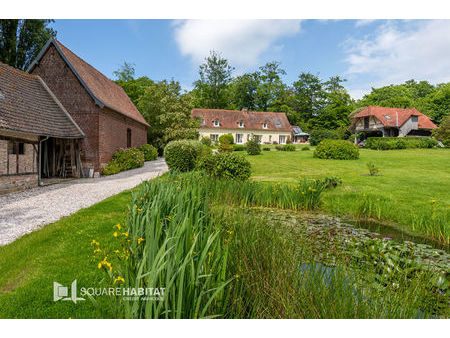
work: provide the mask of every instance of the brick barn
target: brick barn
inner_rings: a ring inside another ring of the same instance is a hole
[[[30,75],[0,62],[0,194],[19,190],[25,188],[33,187],[38,185],[38,179],[44,171],[47,176],[55,176],[64,177],[81,175],[81,168],[80,147],[85,135],[63,106],[38,75]],[[47,151],[52,147],[52,152]]]
[[[136,147],[147,143],[147,130],[149,126],[142,116],[121,87],[79,57],[55,39],[50,39],[27,70],[28,73],[40,76],[84,133],[86,137],[81,140],[81,159],[83,176],[87,176],[93,173],[99,173],[104,166],[110,161],[114,152],[120,148]]]

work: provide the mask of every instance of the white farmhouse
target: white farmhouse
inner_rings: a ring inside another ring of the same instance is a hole
[[[236,144],[244,144],[254,136],[262,144],[286,144],[291,138],[292,128],[287,118],[285,113],[275,112],[262,112],[248,111],[246,108],[241,111],[217,109],[193,109],[191,113],[191,117],[200,119],[201,126],[199,132],[201,137],[208,137],[215,143],[222,134],[232,134]]]

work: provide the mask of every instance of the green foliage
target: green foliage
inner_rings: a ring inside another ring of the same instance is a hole
[[[438,129],[433,132],[433,136],[439,141],[443,143],[445,147],[450,147],[450,115],[447,115],[442,121]]]
[[[427,137],[406,137],[402,138],[396,137],[369,137],[365,143],[365,147],[369,149],[378,150],[406,149],[417,148],[434,148],[437,144],[437,140]]]
[[[211,139],[209,137],[205,136],[204,135],[201,139],[201,143],[209,147],[213,146],[212,145]]]
[[[243,155],[239,154],[222,152],[223,153],[217,153],[204,159],[199,166],[199,169],[204,170],[212,176],[219,178],[234,179],[240,181],[244,181],[248,180],[251,174],[251,166],[247,159]]]
[[[233,147],[234,151],[245,151],[246,149],[246,147],[244,145],[240,144],[234,144]]]
[[[225,140],[227,140],[230,145],[234,144],[234,139],[232,134],[224,134],[219,137],[219,142],[221,143]]]
[[[259,143],[254,136],[252,139],[248,140],[246,144],[247,152],[250,155],[257,155],[261,153],[261,147]]]
[[[152,82],[145,89],[143,94],[138,100],[138,108],[146,120],[152,126],[148,130],[148,141],[161,152],[167,143],[173,140],[190,139],[198,139],[199,134],[198,131],[200,124],[198,120],[190,118],[191,109],[193,108],[191,95],[183,94],[179,82],[165,80],[156,83]]]
[[[359,158],[359,149],[353,144],[347,141],[341,140],[331,140],[327,139],[320,142],[317,146],[314,152],[314,157],[324,159],[350,160],[354,160]]]
[[[233,146],[230,143],[229,138],[223,138],[220,142],[218,147],[218,151],[221,152],[233,152],[234,150]],[[224,134],[223,136],[225,136]]]
[[[146,88],[150,86],[155,84],[152,80],[145,76],[141,77],[137,79],[134,78],[135,74],[135,65],[132,63],[124,62],[124,64],[117,70],[113,72],[116,79],[115,81],[118,85],[122,87],[123,89],[135,106],[138,106],[138,102],[140,98],[144,95]]]
[[[369,171],[369,175],[372,176],[376,176],[379,172],[379,168],[376,167],[375,163],[371,162],[368,162],[367,165]]]
[[[0,19],[0,61],[19,69],[26,70],[33,60],[51,37],[56,37],[56,31],[48,26],[53,22],[53,20],[35,19]]]
[[[311,146],[315,146],[319,144],[322,140],[329,139],[339,139],[337,132],[335,130],[319,129],[315,129],[310,132],[309,142]]]
[[[266,151],[271,151],[271,148],[267,147],[265,147],[261,150]]]
[[[102,171],[103,175],[109,175],[119,173],[117,172],[138,168],[143,166],[145,161],[144,157],[144,153],[140,149],[134,148],[129,148],[127,149],[120,149],[114,153],[111,160],[106,167]]]
[[[296,149],[295,145],[291,144],[284,144],[286,145],[282,145],[280,150],[283,151],[296,151]]]
[[[143,152],[145,161],[151,161],[156,160],[158,156],[158,152],[156,148],[153,146],[148,144],[144,144],[137,148]]]
[[[310,149],[310,147],[309,146],[305,146],[301,148],[301,151],[309,151]]]
[[[167,144],[164,150],[164,156],[167,164],[170,170],[175,171],[179,171],[184,172],[193,170],[204,151],[204,146],[201,142],[193,140],[178,140],[176,141],[172,141]]]
[[[228,60],[224,58],[218,53],[214,51],[211,51],[209,56],[206,58],[204,63],[200,66],[199,73],[200,79],[195,82],[192,93],[196,107],[220,109],[221,108],[226,108],[229,101],[229,96],[228,85],[230,81],[232,72],[234,68],[229,65]]]

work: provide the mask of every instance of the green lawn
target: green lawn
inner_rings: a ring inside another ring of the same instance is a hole
[[[100,287],[103,282],[96,266],[96,262],[91,261],[93,251],[90,243],[94,239],[98,241],[103,245],[113,241],[113,224],[123,223],[124,217],[131,199],[131,193],[128,191],[109,198],[89,208],[84,209],[55,223],[47,225],[42,229],[27,235],[6,246],[0,247],[0,318],[76,318],[109,317],[110,313],[102,313],[88,300],[75,304],[70,301],[53,302],[53,282],[56,281],[65,286],[70,286],[73,280],[77,279],[78,285]],[[99,310],[109,308],[99,306]]]
[[[360,204],[363,193],[383,200],[384,205],[382,218],[387,221],[395,222],[410,230],[425,232],[419,229],[413,229],[411,218],[420,217],[425,213],[432,213],[433,206],[438,214],[443,215],[448,219],[450,204],[450,149],[413,149],[380,151],[360,149],[360,160],[341,161],[337,160],[326,160],[313,158],[313,148],[308,151],[282,152],[278,151],[263,152],[257,156],[247,156],[252,165],[254,179],[263,181],[294,182],[302,177],[311,178],[317,178],[327,176],[336,176],[341,178],[343,182],[342,186],[324,194],[324,209],[331,212],[355,215]],[[373,162],[381,171],[379,176],[366,176],[368,173],[367,162]],[[431,199],[437,201],[432,207]]]

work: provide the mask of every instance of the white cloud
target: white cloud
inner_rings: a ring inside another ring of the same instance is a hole
[[[189,56],[194,64],[200,64],[204,58],[208,56],[210,51],[213,50],[220,52],[226,58],[230,60],[231,64],[240,68],[250,67],[257,64],[262,53],[269,51],[272,46],[279,38],[295,34],[300,31],[300,20],[181,20],[175,22],[174,26],[175,40],[183,56]],[[274,48],[279,52],[280,45]]]
[[[398,23],[389,22],[381,26],[374,36],[369,36],[359,40],[351,39],[344,44],[348,56],[345,60],[348,64],[348,74],[353,75],[367,75],[373,78],[376,85],[385,85],[393,83],[400,83],[413,78],[417,80],[427,80],[433,83],[446,82],[450,81],[450,20],[432,20],[434,21],[403,22],[403,29],[400,29]]]
[[[358,19],[360,20],[356,20],[355,25],[357,27],[365,26],[370,24],[376,21],[375,19]]]

